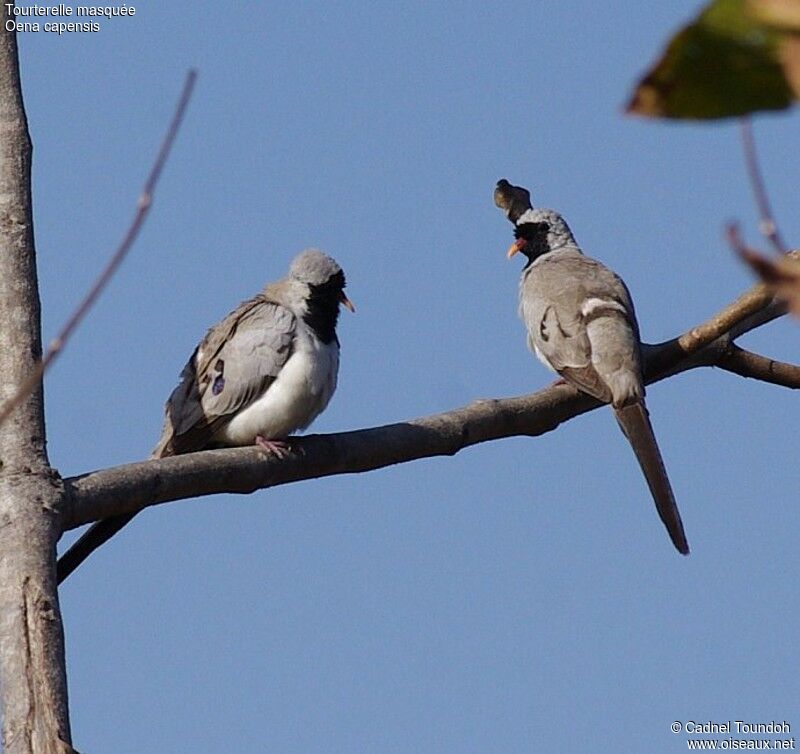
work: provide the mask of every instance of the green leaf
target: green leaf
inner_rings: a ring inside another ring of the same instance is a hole
[[[782,61],[783,43],[787,35],[779,29],[761,23],[752,11],[753,0],[716,0],[707,6],[695,21],[678,32],[669,43],[662,57],[639,83],[627,107],[627,112],[650,117],[689,119],[711,119],[738,116],[761,110],[778,110],[788,108],[795,96],[784,72]],[[800,4],[800,0],[786,1]]]

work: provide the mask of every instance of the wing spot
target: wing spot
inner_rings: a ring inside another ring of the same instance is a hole
[[[225,384],[225,380],[223,375],[224,369],[224,359],[217,359],[214,368],[218,373],[213,382],[212,387],[212,394],[216,396],[220,394],[224,388]]]
[[[547,325],[547,321],[553,310],[553,306],[548,306],[543,315],[539,325],[539,335],[544,342],[549,342],[550,338]],[[560,325],[556,319],[556,323],[560,330]]]
[[[541,339],[545,342],[549,342],[549,335],[547,331],[544,318],[542,319],[539,326],[539,332]]]

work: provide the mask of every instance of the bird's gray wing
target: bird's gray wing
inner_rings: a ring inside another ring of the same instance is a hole
[[[630,295],[621,279],[605,266],[587,257],[569,255],[532,265],[527,279],[523,283],[523,314],[534,346],[558,373],[581,390],[604,402],[613,403],[617,420],[633,449],[653,497],[659,515],[676,549],[687,555],[689,550],[679,511],[653,431],[644,399],[638,327]]]
[[[274,380],[290,356],[297,323],[294,314],[284,306],[260,295],[245,302],[221,322],[210,329],[182,371],[180,383],[167,401],[164,432],[152,455],[157,457],[199,450],[208,445],[220,427],[234,415],[259,397]]]
[[[260,396],[274,379],[291,354],[296,322],[294,315],[283,306],[260,295],[243,303],[223,320],[209,330],[182,371],[179,383],[167,401],[165,422],[161,437],[152,454],[156,458],[196,451],[208,446],[217,430],[232,415]],[[92,525],[57,562],[57,578],[60,585],[88,556],[126,525],[137,513],[108,517]]]
[[[633,399],[642,395],[638,329],[630,295],[621,279],[599,262],[576,253],[555,255],[539,260],[528,268],[522,282],[521,309],[529,335],[529,342],[539,357],[570,382],[583,391],[604,402]]]

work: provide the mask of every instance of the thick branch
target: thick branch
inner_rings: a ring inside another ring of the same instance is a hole
[[[69,529],[110,515],[135,511],[149,505],[190,497],[226,492],[243,493],[300,480],[345,473],[356,473],[432,456],[453,455],[465,447],[490,440],[517,435],[540,435],[555,429],[562,421],[602,405],[565,385],[557,385],[527,396],[498,400],[478,400],[463,408],[410,421],[374,428],[329,435],[311,435],[294,441],[301,451],[283,459],[267,455],[255,448],[212,450],[115,467],[66,480],[73,497],[72,514],[63,521],[64,528]]]
[[[295,441],[301,451],[283,459],[267,456],[253,448],[222,449],[136,463],[95,472],[65,480],[73,502],[62,523],[65,530],[113,515],[134,512],[147,506],[192,497],[221,493],[244,493],[296,481],[344,473],[356,473],[433,456],[452,455],[469,446],[491,440],[520,435],[536,436],[551,431],[564,421],[602,405],[567,385],[557,384],[527,396],[505,399],[479,400],[463,408],[402,423],[332,435],[312,435]],[[782,314],[783,310],[759,284],[703,324],[664,344],[645,347],[645,376],[648,384],[688,369],[719,364],[730,352],[732,339]]]
[[[302,452],[283,459],[268,457],[254,448],[215,450],[126,465],[65,480],[74,502],[63,522],[65,530],[112,515],[133,512],[150,505],[186,498],[219,493],[243,493],[296,481],[344,473],[356,473],[433,456],[452,455],[465,448],[486,441],[519,435],[536,436],[553,430],[566,420],[602,405],[567,385],[556,384],[527,396],[505,399],[479,400],[463,408],[402,423],[332,435],[312,435],[295,441]],[[719,364],[730,349],[729,331],[737,330],[740,334],[781,314],[759,285],[706,322],[678,338],[646,349],[646,381],[650,383],[688,369]]]
[[[58,510],[63,498],[63,487],[46,462],[41,382],[37,382],[0,429],[0,634],[0,691],[2,695],[3,749],[7,754],[71,753],[63,637],[55,575],[55,545],[59,532]],[[38,290],[35,261],[30,183],[32,150],[22,101],[15,34],[6,29],[9,6],[4,4],[0,48],[0,258],[0,400],[7,399],[34,369],[41,352]]]

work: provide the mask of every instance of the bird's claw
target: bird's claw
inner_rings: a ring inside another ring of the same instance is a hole
[[[280,440],[270,440],[258,435],[255,439],[255,445],[265,452],[267,454],[272,454],[281,459],[288,457],[291,452],[291,447],[288,442]]]

